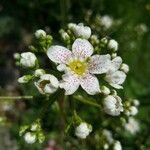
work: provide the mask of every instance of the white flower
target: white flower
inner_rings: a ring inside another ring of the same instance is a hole
[[[117,141],[114,143],[113,150],[122,150],[122,147],[120,141]]]
[[[112,26],[113,22],[113,20],[110,16],[106,15],[105,15],[101,17],[101,24],[107,29],[108,29]]]
[[[99,82],[95,75],[93,74],[101,74],[105,73],[109,70],[111,62],[110,59],[110,55],[95,55],[91,56],[93,52],[93,46],[87,40],[78,38],[79,39],[76,39],[72,46],[72,51],[71,51],[64,47],[60,46],[51,46],[48,50],[47,54],[50,60],[61,65],[62,66],[58,68],[61,70],[65,70],[65,74],[62,77],[63,79],[60,84],[60,88],[64,88],[66,92],[65,95],[70,95],[74,93],[79,87],[81,84],[81,86],[88,94],[92,95],[96,94],[100,92]]]
[[[120,68],[123,72],[128,73],[129,71],[129,66],[128,65],[123,63],[123,65],[122,63]]]
[[[134,118],[130,117],[128,121],[129,122],[125,124],[125,129],[130,132],[130,133],[134,135],[135,134],[140,130],[139,124]]]
[[[110,89],[107,87],[106,86],[102,86],[101,88],[101,92],[105,95],[109,95],[110,93]]]
[[[121,111],[122,113],[123,111],[122,101],[120,97],[115,95],[109,95],[105,97],[103,103],[104,107],[104,111],[108,114],[113,116],[117,116],[120,115]]]
[[[42,69],[38,69],[36,70],[35,70],[34,74],[36,77],[40,77],[40,76],[45,74],[45,71]]]
[[[77,37],[81,37],[87,39],[91,36],[91,28],[87,26],[85,26],[81,23],[77,25],[73,24],[71,27],[72,30],[76,36]]]
[[[25,53],[21,53],[20,64],[25,67],[34,67],[36,63],[37,58],[36,58],[35,54],[34,54],[30,52],[23,52]]]
[[[132,106],[128,109],[130,109],[130,115],[134,116],[135,115],[138,113],[138,109],[134,106]]]
[[[83,139],[85,139],[90,133],[92,131],[92,127],[90,127],[86,124],[88,123],[83,122],[77,127],[76,127],[75,131],[75,135],[80,138]]]
[[[103,131],[103,135],[104,135],[106,139],[109,144],[112,144],[114,140],[112,136],[112,134],[109,130],[105,129]]]
[[[31,133],[32,132],[28,132],[24,135],[24,139],[28,144],[32,144],[35,143],[36,139],[36,135]]]
[[[43,37],[41,36],[45,37],[46,36],[46,32],[44,30],[40,29],[35,32],[35,37],[38,38]]]
[[[117,70],[120,68],[120,67],[122,63],[122,58],[118,56],[114,58],[111,63],[110,68],[105,77],[105,80],[112,86],[117,89],[119,89],[124,88],[120,85],[123,84],[126,78],[126,74],[122,71]]]
[[[133,103],[135,106],[139,106],[140,104],[139,100],[135,99],[134,98]]]
[[[18,82],[21,83],[28,83],[29,81],[32,77],[31,75],[25,75],[23,76],[19,78],[18,77]]]
[[[116,51],[118,50],[118,42],[116,40],[112,39],[111,39],[108,44],[108,49]]]
[[[51,94],[55,92],[58,88],[59,86],[59,82],[56,77],[50,74],[45,74],[41,76],[40,77],[40,78],[38,82],[35,82],[35,85],[41,94]]]

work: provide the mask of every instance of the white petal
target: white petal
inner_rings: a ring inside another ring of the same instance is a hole
[[[63,74],[63,79],[60,83],[60,88],[66,89],[65,90],[65,95],[70,95],[74,93],[79,87],[79,82],[78,78],[71,74],[65,74],[64,76]]]
[[[50,60],[56,63],[62,63],[66,64],[68,59],[71,57],[71,51],[64,47],[60,46],[52,46],[48,49],[47,54]]]
[[[99,74],[106,73],[109,69],[111,65],[110,55],[95,55],[91,57],[89,64],[89,72],[93,74]]]
[[[122,58],[118,56],[119,57],[114,58],[111,63],[112,63],[111,66],[110,71],[114,72],[117,71],[120,67],[122,63]]]
[[[109,84],[116,89],[123,89],[123,86],[116,84]]]
[[[98,80],[94,75],[88,74],[86,76],[81,79],[81,86],[88,94],[93,95],[94,95],[100,92],[100,89]]]
[[[107,74],[105,78],[105,80],[111,84],[121,84],[125,81],[126,77],[126,74],[122,71],[115,71],[117,72],[109,73]]]
[[[93,52],[93,47],[88,40],[77,38],[79,39],[76,39],[72,46],[72,50],[73,54],[77,57],[81,57],[86,58],[91,56]]]

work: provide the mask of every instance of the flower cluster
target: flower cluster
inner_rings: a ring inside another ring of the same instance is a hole
[[[37,41],[47,44],[37,44],[30,46],[31,52],[25,52],[21,54],[16,54],[13,56],[17,59],[17,64],[25,68],[29,68],[32,72],[30,74],[24,75],[18,79],[18,83],[27,83],[30,81],[32,81],[39,92],[44,95],[49,96],[55,93],[58,89],[62,89],[65,95],[75,95],[77,99],[86,103],[91,104],[97,107],[102,108],[103,113],[105,113],[111,116],[120,116],[130,117],[136,115],[138,111],[137,107],[139,102],[135,100],[131,102],[123,99],[118,95],[117,90],[123,89],[123,83],[125,82],[127,74],[129,71],[129,66],[123,62],[122,58],[117,54],[119,48],[119,44],[116,40],[105,37],[101,38],[98,35],[92,34],[91,28],[81,23],[79,24],[69,23],[67,30],[61,29],[60,32],[64,45],[52,45],[52,40],[51,36],[46,34],[46,32],[41,29],[35,32],[35,37]],[[75,135],[80,138],[84,139],[90,134],[92,130],[92,126],[88,124],[84,121],[76,114],[70,124],[74,124],[76,126],[75,131]],[[104,145],[104,149],[108,149],[110,144],[114,150],[122,150],[121,142],[114,140],[109,132],[105,130],[103,136],[106,136],[107,142],[109,142]],[[48,69],[43,69],[40,65],[38,56],[38,52],[43,52],[49,58],[52,67]],[[129,118],[129,122],[124,125],[125,128],[132,133],[138,132],[139,128],[137,124],[133,118]],[[84,95],[82,98],[82,94],[91,97],[95,94],[102,101],[97,103],[85,100]],[[29,138],[28,143],[33,143],[35,140],[35,136],[29,132],[27,132],[24,137],[27,142]],[[105,15],[102,19],[103,26],[106,21],[107,23],[106,28],[110,27],[113,21]],[[133,126],[136,128],[135,131],[130,131]]]

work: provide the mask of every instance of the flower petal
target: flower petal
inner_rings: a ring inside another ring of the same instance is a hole
[[[126,74],[122,71],[117,71],[115,72],[111,73],[113,72],[111,72],[106,75],[105,80],[111,84],[114,85],[112,84],[116,85],[115,84],[119,85],[123,83],[124,82],[126,78]]]
[[[77,39],[76,39],[72,46],[72,51],[75,56],[80,57],[87,58],[85,57],[90,57],[92,55],[93,51],[93,47],[89,41],[85,39],[81,39],[79,38]]]
[[[110,55],[95,55],[91,57],[89,64],[89,72],[93,74],[99,74],[106,73],[109,69],[111,65]]]
[[[68,74],[68,73],[64,75],[63,74],[63,79],[60,83],[60,88],[66,89],[65,90],[65,95],[70,95],[74,93],[79,87],[79,79],[75,76],[72,74]]]
[[[71,56],[72,52],[71,54],[71,51],[64,47],[60,46],[52,46],[48,49],[47,54],[50,60],[56,63],[62,63],[66,64],[68,60]]]
[[[110,71],[114,72],[118,70],[120,67],[122,63],[122,58],[118,56],[112,60],[111,65]]]
[[[81,81],[81,86],[88,94],[93,95],[94,95],[100,92],[99,82],[97,78],[93,75],[89,74],[88,74],[82,78]]]

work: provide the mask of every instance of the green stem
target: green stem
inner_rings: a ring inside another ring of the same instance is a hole
[[[102,107],[98,104],[94,102],[91,102],[94,100],[89,101],[91,100],[86,100],[82,97],[80,96],[74,96],[74,100],[75,99],[85,104],[86,104],[99,108],[100,108]]]
[[[18,100],[23,99],[29,100],[27,99],[33,99],[33,96],[0,96],[0,100],[15,100],[20,99]]]

